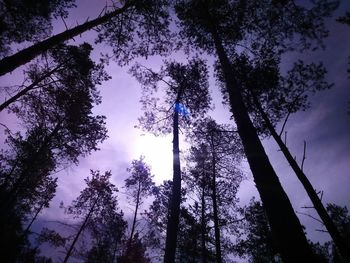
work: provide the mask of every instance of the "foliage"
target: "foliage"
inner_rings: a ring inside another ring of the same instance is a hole
[[[67,9],[75,7],[74,0],[27,0],[17,0],[13,1],[5,0],[0,2],[0,58],[10,50],[10,45],[14,43],[21,43],[26,41],[30,41],[34,42],[47,37],[51,34],[52,28],[52,20],[61,17],[65,18],[69,15]]]
[[[327,71],[322,63],[314,63],[306,64],[301,60],[294,62],[292,68],[284,74],[281,73],[279,67],[279,59],[271,55],[265,59],[250,59],[248,55],[243,53],[239,55],[235,54],[230,59],[234,75],[240,85],[246,106],[255,125],[259,132],[263,134],[269,134],[266,125],[262,120],[257,103],[260,105],[269,118],[271,123],[275,125],[284,119],[288,119],[291,114],[300,110],[304,111],[310,108],[311,104],[309,97],[319,91],[326,90],[332,87],[325,79]],[[228,94],[224,83],[224,79],[219,65],[217,63],[216,68],[216,73],[226,105],[228,102]]]
[[[167,60],[158,73],[139,64],[135,64],[130,71],[135,78],[141,83],[143,95],[141,99],[142,107],[144,114],[139,120],[140,126],[144,129],[157,135],[171,132],[172,122],[173,118],[171,118],[175,108],[185,117],[179,120],[180,127],[200,117],[203,117],[205,113],[210,107],[211,99],[208,90],[208,71],[204,60],[196,58],[189,61],[187,65]],[[163,102],[159,103],[161,96],[164,97]]]
[[[170,21],[168,7],[169,9],[169,0],[127,0],[122,2],[128,6],[127,11],[115,16],[106,23],[97,28],[98,36],[96,43],[104,42],[108,43],[113,49],[113,55],[115,59],[120,65],[124,65],[134,58],[138,56],[146,57],[157,54],[162,55],[169,54],[173,46],[173,35],[169,28]]]
[[[125,186],[126,192],[131,199],[131,203],[140,205],[143,203],[143,199],[151,195],[154,184],[152,180],[153,176],[150,172],[150,168],[144,161],[144,157],[142,157],[138,160],[133,160],[131,166],[127,170],[131,175],[125,181]]]
[[[328,35],[328,31],[325,27],[323,18],[329,16],[338,6],[338,1],[331,1],[323,0],[314,2],[312,7],[308,8],[296,4],[293,0],[279,1],[273,1],[269,0],[259,1],[246,1],[224,0],[217,1],[203,0],[198,1],[182,0],[178,0],[175,5],[176,13],[180,20],[179,24],[181,28],[180,34],[181,38],[186,44],[195,48],[199,48],[211,54],[215,53],[213,40],[208,32],[219,34],[222,43],[229,51],[233,51],[234,47],[240,46],[249,50],[254,54],[262,55],[266,51],[272,51],[280,53],[290,50],[297,50],[314,49],[323,44],[322,39]]]
[[[62,45],[51,51],[52,63],[55,65],[65,65],[61,69],[43,80],[38,86],[45,88],[35,89],[28,93],[20,99],[20,104],[13,105],[12,109],[22,121],[25,127],[38,127],[46,130],[54,135],[50,139],[51,148],[56,149],[55,154],[55,159],[57,163],[68,162],[78,163],[78,156],[85,156],[93,150],[97,150],[97,144],[106,138],[105,116],[92,116],[92,109],[95,104],[99,104],[101,100],[96,86],[101,84],[102,81],[110,79],[103,68],[103,64],[95,64],[89,57],[92,49],[89,44],[83,44],[79,47]],[[37,65],[32,65],[28,73],[29,78],[34,81],[47,71],[47,67],[41,68]],[[75,58],[67,61],[69,57]]]
[[[244,217],[244,221],[241,222],[242,236],[237,239],[237,243],[234,247],[235,252],[240,256],[245,256],[249,258],[249,262],[279,262],[276,257],[277,253],[276,248],[272,239],[271,231],[263,208],[261,203],[253,198],[250,202],[248,206],[242,208],[241,212]]]
[[[127,248],[124,254],[118,258],[118,262],[123,263],[131,263],[136,262],[145,263],[149,263],[151,262],[146,253],[146,249],[144,245],[141,241],[138,236],[138,233],[136,233],[133,238],[130,244]]]

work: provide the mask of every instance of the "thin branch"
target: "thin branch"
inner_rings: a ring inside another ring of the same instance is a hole
[[[285,119],[280,132],[279,134],[280,138],[284,130],[289,117],[291,113],[290,111],[289,111]]]
[[[323,225],[324,225],[323,221],[313,216],[306,213],[295,211],[299,214],[304,215],[309,217],[322,224]]]
[[[306,142],[304,139],[303,157],[302,156],[301,171],[303,171],[305,159],[306,159]]]

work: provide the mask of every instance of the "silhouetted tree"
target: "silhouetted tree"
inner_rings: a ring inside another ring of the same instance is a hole
[[[144,95],[141,101],[143,105],[144,115],[140,120],[142,127],[157,134],[170,132],[172,129],[173,135],[173,187],[170,206],[170,216],[167,222],[167,234],[165,254],[165,262],[173,262],[175,258],[177,234],[178,230],[181,196],[181,175],[179,143],[179,123],[195,119],[203,114],[209,109],[210,99],[208,91],[208,72],[204,61],[194,58],[186,65],[175,62],[166,62],[158,74],[149,69],[137,64],[131,69],[131,73],[135,76],[142,85],[144,89]],[[159,106],[157,103],[158,99],[152,94],[157,92],[159,84],[165,84],[165,105]],[[184,115],[182,121],[178,116]],[[172,126],[169,121],[173,122]],[[164,123],[160,124],[161,120]]]
[[[139,238],[138,233],[134,233],[136,234],[132,237],[131,243],[130,241],[128,245],[125,252],[122,256],[118,258],[118,262],[123,263],[132,263],[134,262],[147,263],[151,262],[147,255],[146,254],[146,248]]]
[[[295,214],[288,198],[279,182],[278,178],[270,163],[258,136],[257,132],[248,114],[247,107],[244,103],[240,82],[234,77],[228,54],[233,54],[237,46],[248,42],[251,49],[258,55],[264,55],[265,51],[272,50],[277,53],[292,49],[305,49],[322,43],[322,38],[327,35],[322,18],[328,15],[338,4],[324,1],[316,3],[314,7],[307,9],[297,5],[292,1],[275,2],[271,1],[200,1],[184,1],[177,1],[175,6],[182,30],[180,34],[189,46],[201,49],[211,54],[216,54],[223,73],[231,108],[249,165],[252,171],[255,182],[268,216],[274,238],[278,244],[278,248],[284,261],[291,262],[304,260],[313,261],[313,257],[299,221]],[[295,39],[299,39],[297,45]]]
[[[52,28],[51,20],[61,17],[66,18],[68,14],[67,9],[75,6],[75,0],[66,0],[62,1],[52,0],[43,0],[33,1],[19,0],[13,1],[5,0],[0,2],[0,58],[7,54],[10,50],[10,45],[14,43],[21,43],[25,41],[30,41],[32,42],[41,40],[51,34]]]
[[[136,56],[149,56],[149,55],[167,52],[169,47],[171,47],[170,34],[168,27],[169,23],[167,6],[169,1],[163,0],[159,1],[151,0],[126,0],[112,6],[112,10],[105,9],[104,15],[48,38],[1,60],[0,63],[0,76],[5,74],[30,61],[39,55],[59,44],[96,27],[99,32],[98,42],[105,41],[112,45],[114,56],[120,64],[126,64],[128,61]]]
[[[236,205],[237,200],[236,195],[242,176],[238,168],[242,155],[241,147],[236,132],[232,128],[227,125],[219,125],[209,118],[196,122],[195,126],[191,133],[190,137],[196,148],[192,148],[189,160],[193,162],[194,166],[190,168],[186,182],[191,188],[195,187],[199,187],[199,194],[203,204],[203,198],[205,194],[209,199],[207,212],[209,216],[207,220],[213,222],[215,248],[216,254],[216,262],[222,262],[222,243],[225,239],[221,237],[223,233],[229,236],[234,235],[236,216]]]
[[[66,69],[57,73],[57,78],[44,89],[33,90],[22,97],[20,103],[12,105],[11,110],[19,116],[24,126],[28,131],[25,139],[19,134],[13,136],[9,135],[8,143],[11,149],[7,153],[2,165],[1,184],[1,189],[4,193],[0,205],[6,209],[13,209],[24,203],[29,208],[38,197],[44,185],[50,185],[44,180],[53,180],[49,175],[54,171],[72,163],[78,163],[78,157],[87,155],[93,150],[97,150],[97,144],[106,138],[105,116],[93,116],[91,111],[93,106],[101,102],[96,86],[108,77],[101,66],[94,63],[88,57],[92,48],[87,44],[81,46],[79,64],[66,65]],[[62,48],[51,56],[64,56],[67,50]],[[38,68],[34,67],[30,78],[35,79]],[[76,47],[70,47],[79,53]]]
[[[104,70],[104,66],[102,62],[97,64],[90,59],[92,48],[89,44],[85,43],[79,46],[75,46],[60,44],[46,54],[34,64],[31,64],[25,72],[28,77],[26,81],[30,84],[25,83],[21,85],[21,89],[16,88],[15,94],[6,99],[0,106],[0,112],[17,101],[23,100],[26,95],[29,95],[33,92],[37,94],[41,91],[47,92],[55,86],[59,89],[61,85],[71,86],[76,84],[69,79],[73,76],[77,79],[81,78],[81,82],[89,86],[94,82],[95,85],[99,84],[103,81],[109,80],[110,78]],[[6,88],[10,91],[10,88]]]
[[[142,157],[138,160],[133,160],[131,166],[127,170],[131,175],[125,180],[125,184],[126,194],[129,196],[130,204],[134,206],[134,214],[131,226],[131,230],[127,246],[131,245],[136,229],[137,217],[140,209],[144,201],[144,199],[151,196],[154,183],[152,180],[153,177],[150,172],[150,167],[144,162],[144,158]]]
[[[304,187],[313,204],[315,209],[324,223],[332,238],[339,248],[344,257],[350,257],[347,246],[336,227],[332,221],[311,183],[303,171],[302,166],[299,166],[281,137],[281,133],[277,133],[275,126],[280,120],[285,119],[282,128],[283,130],[290,115],[299,110],[307,110],[310,106],[308,99],[310,94],[327,89],[331,87],[325,80],[326,71],[321,63],[317,65],[313,63],[306,65],[301,61],[294,63],[293,68],[287,72],[286,76],[281,76],[278,70],[277,63],[271,60],[254,62],[250,61],[246,56],[242,55],[234,58],[232,62],[235,76],[239,80],[244,91],[243,93],[250,112],[255,125],[261,132],[272,136],[275,140],[292,168]]]
[[[66,213],[75,217],[73,218],[82,220],[81,225],[69,247],[63,262],[67,262],[72,253],[77,242],[80,236],[85,229],[90,229],[94,231],[93,237],[98,238],[93,240],[93,249],[97,250],[101,249],[99,241],[107,238],[107,234],[111,235],[110,231],[118,230],[112,234],[115,236],[110,241],[114,241],[106,246],[103,247],[106,257],[113,258],[116,247],[121,240],[122,239],[125,227],[125,223],[122,218],[122,213],[118,212],[117,201],[115,194],[118,190],[110,181],[111,176],[111,172],[106,172],[102,174],[98,171],[91,171],[92,177],[85,179],[87,186],[66,210]],[[119,224],[111,228],[109,224]],[[89,254],[91,259],[93,253],[91,250]],[[108,222],[107,227],[106,226],[105,222]],[[98,231],[102,229],[102,233]]]
[[[276,249],[276,246],[273,240],[271,230],[264,210],[260,202],[253,199],[250,200],[249,205],[241,209],[241,213],[244,218],[244,220],[240,222],[241,236],[237,240],[234,249],[237,254],[242,257],[248,257],[250,262],[261,262],[259,263],[268,262],[281,262],[280,258]]]

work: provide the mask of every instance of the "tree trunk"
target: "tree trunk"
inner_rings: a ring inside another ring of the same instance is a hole
[[[179,133],[178,120],[179,116],[178,107],[178,100],[175,104],[175,107],[173,123],[173,180],[172,195],[170,201],[170,215],[167,224],[166,241],[164,261],[166,263],[174,263],[176,250],[178,229],[181,198],[181,173],[179,153]]]
[[[98,196],[93,204],[84,220],[83,224],[81,226],[68,250],[68,251],[63,261],[63,263],[66,263],[68,260],[77,241],[80,235],[84,229],[98,201],[99,197],[100,196]]]
[[[36,57],[46,51],[60,43],[66,41],[95,27],[103,24],[113,17],[122,13],[130,7],[133,3],[133,1],[127,1],[127,3],[121,8],[107,14],[103,16],[87,22],[83,24],[70,29],[35,44],[27,48],[20,51],[13,55],[3,58],[0,62],[0,76],[4,75],[25,64],[29,62]]]
[[[291,154],[288,148],[277,133],[269,118],[261,106],[261,105],[255,95],[252,95],[255,104],[264,121],[272,136],[275,140],[279,146],[282,152],[300,181],[304,187],[308,195],[311,200],[314,207],[324,224],[328,232],[332,238],[340,253],[346,262],[350,262],[350,248],[344,239],[340,234],[337,228],[327,212],[316,192],[312,185],[305,174]]]
[[[35,214],[31,221],[24,232],[24,235],[26,235],[29,231],[32,225],[36,219],[37,217],[44,207],[44,202],[39,208]]]
[[[217,200],[216,185],[216,158],[214,150],[213,139],[212,134],[211,136],[211,141],[212,161],[212,171],[213,175],[212,180],[212,192],[213,212],[213,218],[214,224],[215,240],[216,260],[217,263],[221,263],[222,262],[221,243],[220,230],[218,212]]]
[[[202,257],[202,261],[203,263],[207,263],[207,258],[206,239],[206,230],[205,211],[205,180],[203,177],[202,181],[202,185],[201,204],[201,243]],[[203,176],[204,178],[204,173]]]
[[[136,224],[137,214],[138,209],[139,205],[140,197],[141,184],[139,181],[138,190],[136,203],[134,216],[132,226],[131,232],[128,244],[129,248],[130,247],[134,233]]]
[[[233,75],[230,63],[221,41],[214,25],[211,28],[211,33],[220,64],[222,69],[229,96],[231,108],[244,149],[258,191],[266,211],[275,244],[281,255],[282,259],[285,263],[302,262],[316,262],[306,238],[299,220],[295,213],[286,193],[285,193],[262,145],[255,128],[250,119],[237,83]]]
[[[24,95],[28,92],[36,88],[37,85],[46,78],[50,76],[58,70],[63,64],[60,64],[54,68],[41,76],[31,84],[23,89],[0,105],[0,112],[2,111],[11,104],[18,100],[18,99]]]

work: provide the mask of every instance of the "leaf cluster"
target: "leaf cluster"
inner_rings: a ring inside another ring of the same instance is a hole
[[[61,17],[65,18],[68,14],[67,9],[75,7],[74,0],[14,0],[16,1],[8,0],[0,1],[0,57],[6,55],[10,50],[10,45],[14,43],[21,43],[27,41],[33,42],[41,40],[49,36],[52,30],[52,19]]]

